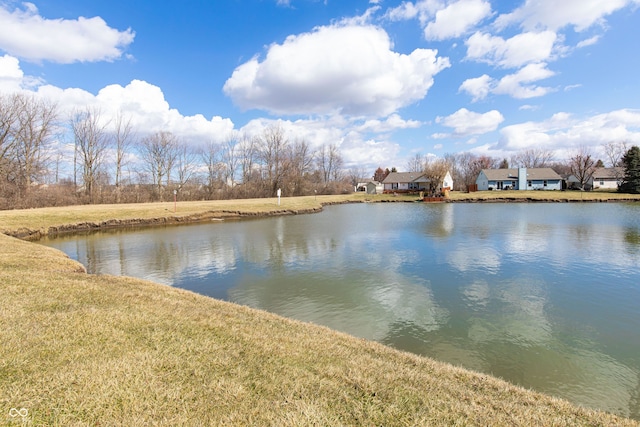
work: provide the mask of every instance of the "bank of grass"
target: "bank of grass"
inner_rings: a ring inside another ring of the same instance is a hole
[[[344,195],[289,197],[281,198],[279,206],[276,198],[180,202],[170,201],[159,203],[96,205],[85,205],[31,209],[10,210],[0,211],[0,233],[11,235],[26,239],[36,239],[51,233],[132,225],[170,224],[226,218],[246,217],[266,215],[297,214],[321,211],[323,205],[342,203],[365,202],[413,202],[418,200],[418,196],[398,194],[372,195],[359,193]],[[483,191],[473,193],[451,192],[448,200],[452,202],[525,202],[533,201],[560,202],[592,202],[640,200],[640,195],[631,195],[614,192],[546,191]]]
[[[316,326],[133,278],[87,275],[81,265],[52,249],[0,234],[0,424],[63,425],[293,425],[538,425],[542,426],[607,425],[638,425],[634,421],[572,405],[564,401],[516,387],[502,381]],[[0,230],[10,233],[20,229],[47,229],[67,224],[100,223],[114,219],[154,219],[182,215],[193,219],[215,217],[214,212],[260,214],[312,211],[324,203],[393,200],[412,201],[416,197],[352,195],[283,199],[280,207],[272,200],[178,203],[178,213],[168,212],[173,204],[96,206],[0,212]],[[17,412],[20,408],[27,409],[24,420]]]

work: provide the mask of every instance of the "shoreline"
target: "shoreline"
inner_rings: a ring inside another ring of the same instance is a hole
[[[521,388],[490,376],[463,369],[327,329],[181,290],[133,278],[91,275],[60,251],[7,236],[0,236],[0,290],[4,316],[0,318],[0,332],[7,346],[0,350],[0,360],[8,361],[6,379],[0,379],[0,409],[26,407],[34,424],[96,423],[135,424],[172,420],[181,424],[207,419],[210,423],[309,424],[415,424],[574,425],[638,425],[635,420],[575,405],[557,398]],[[119,220],[84,221],[63,228],[67,233],[133,226],[185,224],[206,221],[321,212],[326,205],[371,202],[416,202],[407,197],[388,200],[328,200],[318,205],[293,208],[206,210],[202,212],[164,218],[126,218]],[[167,396],[175,389],[192,396],[186,403]],[[106,409],[114,404],[121,408],[115,414]],[[74,408],[79,405],[91,408],[78,412]],[[205,386],[222,382],[222,387]],[[139,372],[146,381],[137,381]]]
[[[440,201],[422,201],[414,195],[362,195],[358,194],[342,196],[343,200],[335,200],[341,196],[334,196],[316,201],[317,197],[313,197],[315,206],[290,207],[265,204],[266,206],[257,211],[225,208],[196,210],[189,213],[143,217],[118,214],[98,220],[92,221],[89,215],[76,221],[45,224],[39,227],[25,226],[0,228],[0,233],[28,241],[36,241],[42,238],[85,232],[134,227],[145,227],[179,225],[221,220],[257,218],[279,216],[309,214],[322,212],[325,206],[353,203],[640,203],[640,194],[637,198],[625,194],[618,197],[602,197],[612,193],[589,193],[586,198],[568,197],[561,198],[554,194],[542,194],[537,190],[534,195],[511,194],[502,196],[496,192],[468,193],[454,193],[456,196]],[[132,206],[130,205],[77,205],[72,208],[89,211],[99,211],[105,206],[117,213],[119,206]],[[69,207],[9,211],[0,211],[0,225],[3,216],[20,216],[22,212],[35,212],[49,210],[63,210]],[[240,199],[233,200],[202,202],[206,205],[224,204],[229,205],[235,201],[244,202],[259,201],[263,203],[272,199]],[[158,202],[144,205],[154,205],[161,207],[165,214],[171,211],[165,207],[171,203]],[[198,202],[181,202],[181,207],[185,204]],[[285,202],[296,198],[285,198]],[[313,196],[306,196],[307,200]]]

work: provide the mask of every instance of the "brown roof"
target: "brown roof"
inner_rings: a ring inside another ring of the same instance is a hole
[[[482,170],[489,180],[493,181],[512,180],[518,180],[518,173],[519,169],[515,168],[510,168],[508,169],[484,169]],[[550,168],[526,168],[527,180],[562,180],[561,176],[552,169]]]

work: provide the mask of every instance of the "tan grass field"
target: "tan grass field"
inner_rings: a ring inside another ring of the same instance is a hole
[[[634,421],[572,405],[567,402],[516,387],[502,381],[323,328],[138,279],[85,274],[83,267],[58,251],[0,234],[0,425],[55,425],[64,426],[107,425],[145,426],[149,425],[368,426],[426,426],[431,425],[612,426],[639,425]],[[169,217],[166,204],[149,205],[103,206],[0,212],[0,227],[5,233],[27,228],[44,229],[65,224],[100,223],[112,219]],[[349,198],[345,198],[283,200],[279,208],[273,200],[194,203],[188,207],[178,203],[178,214],[199,218],[221,210],[265,214],[272,210],[302,211],[318,207],[320,202],[337,203]]]

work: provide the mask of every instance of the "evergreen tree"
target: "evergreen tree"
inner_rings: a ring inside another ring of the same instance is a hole
[[[620,192],[627,193],[640,194],[640,148],[637,146],[633,146],[625,154],[622,159],[624,170],[624,177],[619,189]]]

